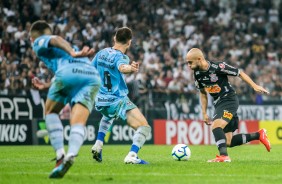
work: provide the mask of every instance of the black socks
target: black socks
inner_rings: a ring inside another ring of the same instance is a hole
[[[230,147],[238,146],[254,140],[259,140],[259,137],[260,135],[257,131],[256,133],[246,134],[238,134],[233,136],[232,138]]]
[[[220,153],[220,155],[223,155],[228,156],[227,152],[226,137],[224,132],[222,128],[218,127],[212,130],[212,131],[214,135],[216,144]]]

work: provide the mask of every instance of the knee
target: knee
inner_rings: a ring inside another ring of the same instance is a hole
[[[128,122],[128,125],[134,129],[135,130],[136,130],[140,127],[150,127],[151,128],[146,120],[146,119],[143,121],[131,123]]]
[[[214,120],[214,121],[212,125],[212,129],[219,128],[217,127],[224,129],[224,128],[227,124],[227,122],[221,119],[218,119]]]

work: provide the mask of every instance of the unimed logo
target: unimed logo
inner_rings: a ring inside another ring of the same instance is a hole
[[[27,125],[23,124],[1,124],[0,127],[0,142],[25,142],[27,137],[27,132],[28,128]]]

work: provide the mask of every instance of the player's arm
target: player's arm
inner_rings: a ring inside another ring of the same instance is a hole
[[[42,90],[47,89],[51,86],[51,82],[43,82],[39,79],[36,77],[35,76],[32,80],[32,83],[33,87],[39,90]]]
[[[66,40],[59,36],[54,36],[56,35],[52,36],[49,42],[49,45],[55,47],[59,48],[65,51],[71,55],[73,57],[84,57],[89,56],[94,54],[94,50],[93,48],[91,49],[85,45],[81,51],[77,51],[77,53]]]
[[[208,97],[207,93],[203,87],[201,90],[200,88],[200,98],[201,104],[202,114],[204,122],[208,125],[210,125],[209,117],[208,117],[207,113]]]
[[[139,64],[136,62],[134,61],[130,64],[121,64],[118,69],[119,69],[120,72],[126,74],[134,72],[138,72],[139,68]]]
[[[269,94],[269,92],[267,90],[260,86],[255,83],[247,74],[242,71],[240,71],[239,77],[252,87],[255,91],[260,93]]]

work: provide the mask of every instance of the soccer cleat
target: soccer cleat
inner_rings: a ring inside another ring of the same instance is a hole
[[[124,162],[126,164],[149,164],[149,163],[143,160],[138,158],[137,154],[133,152],[129,152],[127,156],[125,157]]]
[[[56,159],[56,163],[55,168],[59,166],[63,161],[64,159],[64,155],[62,155],[60,159],[57,159],[55,158],[50,161],[55,161]]]
[[[98,162],[102,162],[102,148],[97,147],[99,146],[94,145],[92,148],[93,159],[94,159]]]
[[[269,141],[266,133],[266,129],[261,129],[258,131],[260,135],[259,138],[259,139],[262,144],[264,144],[264,145],[268,152],[270,152],[271,146],[270,142]]]
[[[61,164],[54,168],[49,176],[49,178],[54,178],[56,179],[63,178],[63,177],[69,169],[73,164],[74,160],[74,156],[69,157],[66,161],[65,159]]]
[[[211,160],[206,161],[209,162],[231,162],[231,160],[229,156],[221,155],[220,156],[216,155],[216,158]]]

